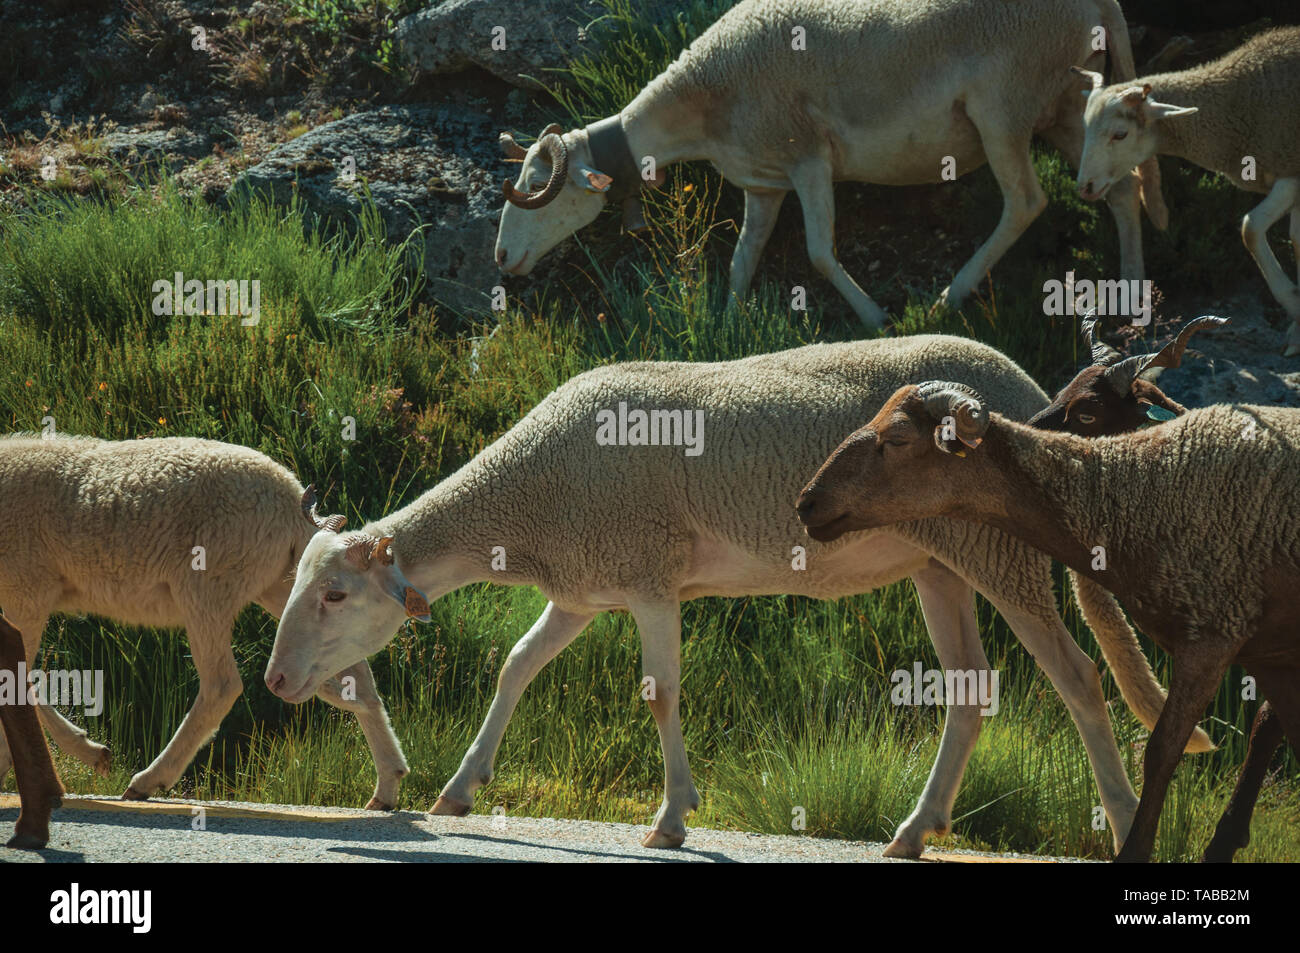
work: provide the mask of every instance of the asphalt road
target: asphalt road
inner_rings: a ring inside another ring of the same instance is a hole
[[[132,802],[66,794],[63,808],[55,812],[50,845],[37,853],[0,848],[0,863],[118,862],[515,862],[838,862],[901,863],[882,857],[882,844],[828,840],[796,835],[775,836],[691,828],[684,848],[668,851],[641,848],[638,841],[647,829],[633,825],[585,821],[478,815],[461,818],[432,816],[416,812],[378,813],[352,809],[175,800]],[[941,862],[1051,862],[1058,859],[958,851],[932,851],[923,859]],[[9,837],[18,814],[17,796],[0,794],[0,843]]]

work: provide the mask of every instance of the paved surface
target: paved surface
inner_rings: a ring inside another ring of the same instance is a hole
[[[0,849],[0,863],[83,862],[511,862],[845,862],[896,863],[882,856],[883,845],[802,837],[764,835],[691,828],[684,848],[674,851],[644,849],[638,843],[648,828],[615,823],[474,815],[465,818],[437,817],[415,812],[378,813],[352,809],[173,800],[134,802],[66,795],[63,808],[55,812],[50,845],[39,853]],[[1052,862],[1051,858],[952,851],[927,853],[926,860],[957,862]],[[19,810],[16,796],[0,794],[0,844],[11,832]],[[204,830],[193,829],[201,808]]]

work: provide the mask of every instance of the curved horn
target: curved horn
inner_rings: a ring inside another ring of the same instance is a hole
[[[374,548],[378,541],[373,537],[367,534],[358,534],[349,541],[344,556],[357,568],[362,571],[367,571],[370,567]]]
[[[1204,316],[1187,324],[1172,341],[1155,354],[1130,357],[1111,367],[1102,375],[1108,384],[1121,396],[1128,396],[1134,382],[1140,374],[1152,367],[1174,368],[1180,366],[1182,357],[1190,338],[1195,332],[1204,328],[1221,326],[1227,323],[1228,319],[1211,316]]]
[[[1121,355],[1117,350],[1094,337],[1096,321],[1096,312],[1094,308],[1086,314],[1080,324],[1080,332],[1091,354],[1091,359],[1094,366],[1108,366],[1115,363],[1121,359]]]
[[[394,561],[394,557],[389,547],[395,537],[387,536],[375,541],[371,553],[371,558],[377,561],[382,565],[392,565]]]
[[[528,151],[517,143],[510,132],[502,132],[499,137],[499,142],[506,156],[511,159],[520,160],[524,159]]]
[[[567,175],[569,158],[567,148],[560,134],[549,130],[558,130],[560,126],[552,124],[538,142],[539,153],[548,159],[552,167],[550,177],[546,185],[540,191],[529,193],[520,192],[509,179],[504,182],[503,191],[506,200],[515,206],[526,209],[536,209],[549,203],[559,194]]]
[[[1176,337],[1148,360],[1143,370],[1153,367],[1175,368],[1180,366],[1183,354],[1192,335],[1201,329],[1224,326],[1230,319],[1213,316],[1203,316],[1186,324]]]
[[[919,386],[919,393],[927,413],[940,420],[950,415],[955,421],[957,438],[968,447],[976,448],[982,440],[990,421],[984,402],[976,392],[964,385],[948,382],[931,381]],[[940,440],[936,429],[935,443],[945,450]]]
[[[319,517],[314,511],[318,501],[313,483],[305,488],[301,501],[301,508],[304,516],[312,526],[319,530],[327,530],[333,532],[337,532],[346,525],[346,517],[341,515],[333,515],[323,518]]]

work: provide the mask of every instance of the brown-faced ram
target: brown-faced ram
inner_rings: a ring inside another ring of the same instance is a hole
[[[1300,410],[1220,404],[1135,433],[1091,439],[1036,430],[1000,415],[968,385],[932,381],[900,388],[867,424],[842,443],[806,486],[795,507],[811,538],[830,541],[852,531],[944,515],[1008,533],[1113,591],[1141,628],[1174,657],[1174,674],[1166,704],[1146,747],[1141,803],[1118,860],[1146,860],[1151,856],[1164,795],[1186,742],[1231,663],[1242,664],[1257,680],[1290,738],[1300,738],[1300,643],[1295,628],[1300,592]]]

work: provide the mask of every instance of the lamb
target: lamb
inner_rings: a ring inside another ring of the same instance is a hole
[[[1111,590],[1130,611],[1138,625],[1175,657],[1168,699],[1146,747],[1141,803],[1117,861],[1144,861],[1151,857],[1164,796],[1190,732],[1232,662],[1244,665],[1269,699],[1288,737],[1300,739],[1300,645],[1293,626],[1300,604],[1300,518],[1293,504],[1300,490],[1300,410],[1242,405],[1215,405],[1137,433],[1090,439],[1032,429],[997,413],[967,385],[933,381],[901,387],[864,427],[845,440],[814,475],[795,504],[811,539],[831,542],[845,533],[940,515],[1007,532]],[[1130,358],[1120,365],[1136,377],[1144,358]]]
[[[23,634],[27,659],[36,659],[47,619],[52,612],[92,612],[131,624],[185,628],[199,680],[199,695],[173,738],[153,762],[134,776],[122,797],[140,800],[174,785],[199,750],[212,736],[242,690],[230,635],[239,610],[253,601],[278,618],[290,593],[292,573],[310,538],[322,529],[337,531],[346,522],[342,516],[316,517],[314,490],[304,489],[291,472],[253,449],[206,440],[173,438],[110,442],[92,438],[19,434],[0,438],[0,519],[10,541],[0,554],[0,606]],[[409,772],[367,664],[361,663],[320,684],[320,698],[356,714],[374,756],[378,777],[369,809],[390,809],[396,804],[400,779]],[[57,744],[106,776],[110,752],[48,705],[39,706],[39,716]],[[9,753],[0,749],[0,778],[8,771]]]
[[[351,534],[318,533],[304,550],[265,674],[269,689],[292,704],[310,696],[327,674],[379,650],[407,617],[428,619],[429,601],[476,580],[538,587],[550,603],[509,654],[483,726],[433,808],[435,814],[467,814],[476,790],[487,783],[508,721],[527,683],[601,612],[629,609],[637,622],[665,764],[665,796],[644,845],[674,848],[685,841],[685,817],[697,804],[678,717],[680,602],[697,597],[787,593],[834,599],[912,577],[943,668],[988,671],[973,612],[973,591],[985,593],[1056,685],[1084,739],[1117,847],[1137,803],[1117,752],[1095,666],[1070,638],[1056,607],[1048,559],[997,533],[941,519],[809,546],[787,504],[804,476],[851,429],[853,420],[917,374],[960,373],[995,395],[1002,410],[1023,420],[1046,403],[1045,394],[1010,359],[981,343],[958,337],[922,336],[817,345],[721,363],[624,363],[588,371],[561,386],[472,461],[409,505]],[[915,810],[886,849],[891,856],[920,856],[927,835],[949,830],[952,804],[981,723],[977,705],[949,706],[937,761]],[[675,431],[648,433],[647,420],[697,419],[698,455],[674,444]],[[598,440],[611,415],[622,420],[623,439],[608,447]],[[1098,632],[1099,639],[1136,639],[1121,615],[1115,631]]]
[[[1094,338],[1095,318],[1090,314],[1080,326],[1093,360],[1053,400],[1051,404],[1028,421],[1030,427],[1071,432],[1085,437],[1124,433],[1185,414],[1187,409],[1173,400],[1151,381],[1122,374],[1128,388],[1118,388],[1112,383],[1123,362],[1118,352]],[[1231,798],[1203,856],[1203,862],[1231,862],[1236,850],[1249,844],[1249,821],[1272,755],[1284,740],[1281,724],[1267,700],[1258,711],[1252,727],[1246,759]],[[1205,316],[1187,324],[1170,344],[1146,360],[1144,375],[1165,367],[1178,367],[1190,336],[1200,329],[1225,325],[1228,319]],[[1088,612],[1114,600],[1096,584],[1071,572],[1077,600],[1085,609],[1085,619],[1093,629],[1100,628]],[[1113,671],[1124,670],[1126,659],[1106,658]],[[1092,587],[1096,591],[1087,598],[1079,596],[1081,587]],[[1133,665],[1146,664],[1136,658],[1127,660]]]
[[[0,721],[8,750],[12,752],[20,799],[20,813],[13,836],[5,845],[11,848],[38,849],[45,846],[49,839],[49,827],[52,810],[61,805],[63,790],[40,728],[36,709],[16,695],[12,698],[0,699]],[[21,632],[0,615],[0,673],[16,690],[26,690],[25,678],[19,679],[20,668],[27,661]]]
[[[1268,196],[1242,220],[1242,237],[1272,293],[1292,320],[1287,333],[1285,355],[1300,355],[1300,286],[1290,280],[1268,244],[1266,231],[1290,211],[1290,236],[1300,266],[1300,145],[1294,132],[1300,120],[1300,27],[1286,27],[1262,33],[1216,61],[1182,71],[1156,74],[1107,86],[1099,73],[1082,71],[1092,82],[1085,111],[1085,140],[1077,178],[1081,197],[1092,200],[1106,197],[1116,184],[1128,183],[1129,170],[1160,155],[1174,155],[1228,177],[1239,188]]]
[[[728,11],[616,115],[568,133],[552,123],[526,151],[506,132],[500,138],[510,158],[523,162],[517,183],[504,183],[505,199],[495,250],[497,266],[506,274],[527,275],[549,249],[595,219],[607,202],[622,201],[627,228],[642,228],[639,189],[662,183],[666,166],[706,158],[745,193],[744,220],[731,262],[730,289],[736,299],[744,299],[786,193],[794,189],[802,204],[808,256],[868,327],[880,327],[887,316],[840,264],[835,254],[833,181],[904,185],[947,181],[989,162],[1003,193],[1004,209],[995,230],[943,291],[941,301],[959,307],[1047,204],[1029,155],[1031,138],[1038,132],[1077,166],[1083,143],[1078,81],[1060,74],[1060,62],[1101,65],[1100,37],[1108,43],[1117,80],[1136,75],[1124,15],[1115,0],[1041,0],[1031,5],[989,0],[928,0],[919,6],[912,0],[851,0],[831,5],[805,0],[745,0]],[[1138,179],[1129,176],[1107,196],[1119,230],[1123,278],[1143,278]],[[1167,223],[1154,160],[1140,169],[1141,197],[1158,228]]]

